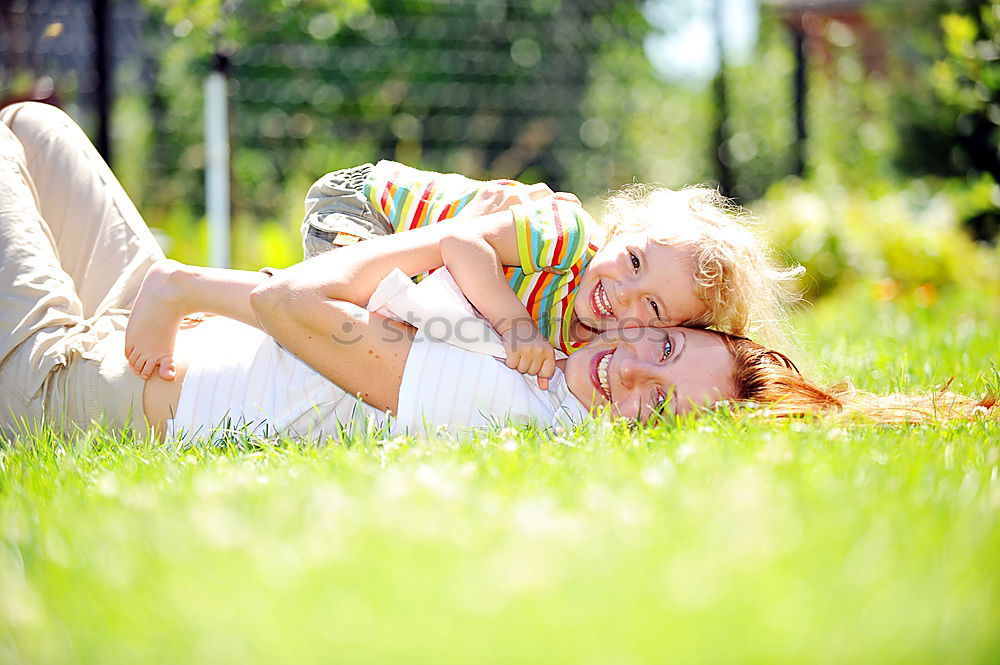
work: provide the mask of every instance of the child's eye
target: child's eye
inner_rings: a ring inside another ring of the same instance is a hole
[[[663,355],[661,358],[661,362],[665,361],[672,353],[672,344],[668,336],[664,344],[663,351]]]
[[[655,317],[658,318],[660,317],[660,310],[658,305],[655,301],[649,300],[650,306],[653,311]]]
[[[638,272],[640,265],[639,259],[637,257],[633,252],[629,251],[630,256],[632,265],[635,271]]]

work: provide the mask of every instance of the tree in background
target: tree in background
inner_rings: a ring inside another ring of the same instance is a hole
[[[966,226],[978,240],[994,240],[1000,228],[1000,135],[1000,0],[938,0],[915,8],[901,3],[886,7],[881,15],[885,23],[905,27],[913,36],[903,80],[911,85],[896,85],[893,111],[900,137],[894,161],[903,174],[961,177],[973,182],[986,178],[993,183],[991,200],[967,212]]]
[[[743,202],[752,201],[762,197],[769,186],[793,173],[794,102],[792,92],[794,58],[787,32],[773,12],[762,12],[757,42],[750,59],[744,64],[726,66],[729,111],[726,123],[724,155],[735,178],[731,195]]]
[[[932,80],[937,98],[945,103],[955,115],[954,127],[958,145],[972,169],[989,173],[996,182],[1000,182],[1000,1],[965,1],[965,11],[950,12],[942,17],[941,25],[944,36],[945,55],[936,62],[932,70]]]
[[[897,163],[903,171],[910,174],[963,175],[987,173],[1000,183],[1000,156],[997,151],[1000,140],[1000,3],[996,0],[939,0],[916,9],[908,6],[898,5],[885,10],[882,16],[886,23],[908,26],[914,37],[906,59],[911,65],[907,74],[912,84],[899,86],[895,109],[901,134]]]

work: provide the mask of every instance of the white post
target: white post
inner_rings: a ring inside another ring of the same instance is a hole
[[[230,267],[230,202],[228,112],[228,83],[224,68],[223,56],[215,56],[215,66],[206,78],[204,91],[205,99],[204,113],[205,143],[206,213],[208,228],[209,264],[215,267]]]

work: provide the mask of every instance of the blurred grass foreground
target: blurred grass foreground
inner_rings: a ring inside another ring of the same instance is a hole
[[[753,663],[996,663],[1000,650],[1000,437],[995,421],[883,426],[835,418],[784,422],[723,410],[689,420],[644,428],[597,421],[566,432],[503,427],[472,441],[436,434],[414,438],[303,442],[242,438],[206,443],[155,442],[91,430],[59,433],[42,427],[0,442],[0,663]],[[298,235],[304,192],[325,171],[383,158],[480,177],[515,177],[578,193],[596,215],[605,192],[632,181],[718,185],[753,212],[779,252],[807,267],[796,333],[817,379],[881,393],[950,390],[977,396],[1000,392],[1000,259],[995,239],[1000,207],[1000,2],[979,0],[677,1],[525,0],[144,0],[0,2],[0,97],[58,102],[89,130],[172,257],[200,264],[206,260],[202,83],[215,53],[228,60],[234,266],[288,265],[301,257]],[[664,55],[679,46],[691,61],[713,52],[709,68],[693,73]],[[114,44],[94,47],[99,22]]]
[[[1000,441],[995,422],[876,426],[834,420],[781,423],[721,412],[677,424],[636,430],[600,422],[555,434],[505,427],[474,441],[438,436],[384,440],[358,436],[344,443],[237,440],[198,446],[115,438],[96,429],[68,437],[41,430],[6,443],[0,454],[0,663],[664,663],[994,663],[1000,648]],[[829,376],[854,376],[862,388],[881,390],[941,386],[954,374],[954,390],[978,394],[997,387],[996,342],[1000,328],[982,299],[947,294],[930,310],[911,296],[885,302],[862,289],[823,301],[802,327],[827,352]]]

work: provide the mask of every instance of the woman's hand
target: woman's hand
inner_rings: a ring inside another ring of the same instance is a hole
[[[500,335],[507,355],[505,365],[522,373],[537,376],[539,388],[548,390],[548,380],[553,376],[555,367],[555,350],[548,339],[544,337],[533,320],[529,318],[521,318],[516,321]]]

